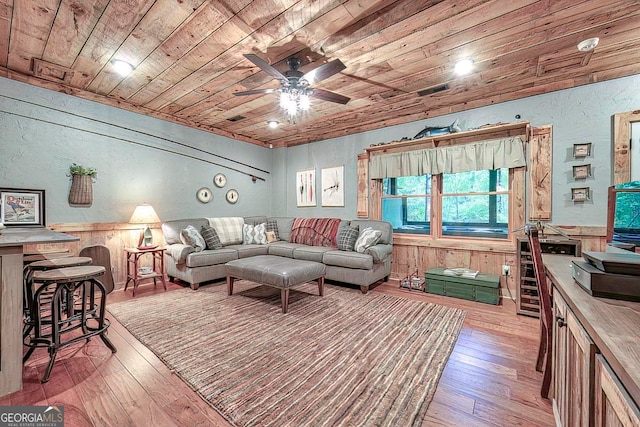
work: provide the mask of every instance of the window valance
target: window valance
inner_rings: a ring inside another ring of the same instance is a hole
[[[405,176],[416,176],[429,174],[456,173],[477,170],[523,167],[526,163],[522,139],[518,136],[506,138],[489,140],[472,143],[374,156],[369,159],[369,178],[376,179]]]

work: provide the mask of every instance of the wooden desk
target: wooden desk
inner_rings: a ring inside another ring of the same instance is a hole
[[[0,396],[12,393],[21,389],[22,385],[22,358],[23,278],[23,245],[29,244],[66,242],[80,240],[76,237],[44,228],[7,228],[0,234]]]
[[[164,257],[165,248],[144,249],[132,248],[125,248],[124,250],[126,254],[126,269],[127,279],[124,288],[125,292],[131,280],[133,283],[133,297],[141,280],[148,279],[153,279],[154,286],[156,285],[156,281],[159,277],[165,290],[167,290],[165,278]],[[146,254],[151,254],[153,259],[152,263],[151,272],[147,274],[140,273],[139,268],[139,261],[141,256]]]
[[[640,303],[593,297],[580,287],[573,279],[571,271],[571,261],[576,258],[559,255],[542,255],[547,274],[553,284],[555,297],[555,291],[559,293],[602,355],[637,406],[640,405]]]

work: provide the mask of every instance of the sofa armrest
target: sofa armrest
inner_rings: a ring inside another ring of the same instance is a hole
[[[176,264],[181,264],[185,263],[187,257],[190,253],[195,252],[195,248],[191,246],[182,244],[170,244],[166,246],[166,253],[168,254],[175,260]]]
[[[374,263],[378,263],[382,262],[388,258],[392,253],[393,245],[389,244],[377,244],[366,249],[365,252],[373,257]]]

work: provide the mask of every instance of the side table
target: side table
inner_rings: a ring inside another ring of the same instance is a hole
[[[127,279],[124,288],[125,292],[131,280],[133,283],[133,295],[134,297],[139,284],[142,280],[149,279],[153,279],[154,287],[156,286],[158,277],[161,281],[165,290],[167,290],[165,278],[164,256],[165,248],[142,249],[134,248],[125,248],[124,250],[126,254],[126,267]],[[146,254],[151,254],[153,259],[152,269],[150,273],[142,274],[139,270],[139,259]]]

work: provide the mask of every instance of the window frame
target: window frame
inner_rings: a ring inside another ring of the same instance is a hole
[[[490,223],[476,223],[444,222],[442,216],[443,199],[447,197],[476,196],[487,195],[495,201],[499,195],[507,195],[509,201],[512,199],[511,182],[512,172],[509,168],[508,190],[497,190],[498,178],[498,169],[489,170],[490,191],[466,193],[444,193],[442,190],[444,182],[444,174],[431,175],[431,194],[420,194],[402,195],[392,194],[397,191],[396,178],[390,178],[389,187],[390,195],[381,194],[381,199],[402,198],[402,219],[404,225],[425,226],[422,233],[413,233],[405,231],[399,232],[394,231],[394,234],[417,234],[425,236],[451,238],[484,239],[492,241],[506,242],[509,238],[481,236],[476,236],[472,234],[458,235],[444,233],[443,226],[460,226],[496,228],[502,227],[507,229],[507,237],[510,233],[510,223],[497,223],[497,215],[496,202],[489,206]],[[411,221],[407,220],[408,213],[407,202],[408,198],[422,198],[429,199],[430,221]],[[436,216],[435,205],[439,206],[437,213],[440,220],[437,232],[434,236],[434,217]],[[509,202],[509,212],[512,204]],[[507,217],[511,218],[510,212]]]

